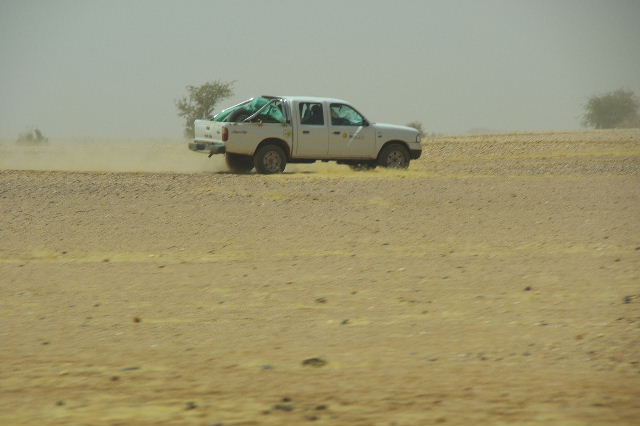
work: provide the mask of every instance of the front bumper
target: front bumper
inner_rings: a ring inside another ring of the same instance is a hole
[[[205,153],[210,155],[217,154],[222,154],[226,152],[226,148],[224,143],[207,142],[199,141],[193,141],[188,144],[189,149],[195,152]]]

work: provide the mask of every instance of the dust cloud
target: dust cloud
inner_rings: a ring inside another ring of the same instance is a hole
[[[46,143],[29,145],[16,143],[15,141],[0,141],[0,170],[70,171],[99,172],[205,173],[224,173],[228,172],[223,155],[215,155],[210,158],[204,154],[195,153],[189,150],[186,142],[177,140],[107,140],[103,141],[87,140],[60,140]],[[333,176],[381,174],[381,170],[366,172],[353,172],[349,167],[332,163],[318,162],[314,164],[288,164],[284,174],[304,176],[310,174]]]
[[[215,156],[208,159],[206,155],[191,152],[184,141],[114,140],[108,141],[53,141],[39,145],[22,145],[15,142],[0,142],[0,169],[28,170],[75,171],[134,172],[173,172],[184,173],[217,172],[225,170],[224,156]]]

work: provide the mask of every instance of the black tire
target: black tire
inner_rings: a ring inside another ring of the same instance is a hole
[[[403,145],[398,143],[394,143],[385,146],[380,152],[376,163],[382,167],[389,168],[405,169],[409,167],[410,159],[409,150]]]
[[[225,160],[229,170],[235,173],[247,173],[251,171],[254,166],[254,162],[252,157],[245,155],[230,153],[227,152],[225,155]]]
[[[256,152],[254,156],[254,163],[257,172],[261,174],[269,174],[282,173],[286,167],[287,159],[286,155],[283,149],[277,145],[273,144],[267,144],[260,147]]]
[[[374,170],[377,166],[378,165],[374,162],[363,162],[361,163],[357,163],[349,164],[349,166],[352,170],[357,171],[365,171]]]

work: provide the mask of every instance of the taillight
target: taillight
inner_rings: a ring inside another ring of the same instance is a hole
[[[222,129],[222,134],[221,138],[223,142],[226,142],[228,139],[229,134],[228,129],[227,127],[223,126]]]

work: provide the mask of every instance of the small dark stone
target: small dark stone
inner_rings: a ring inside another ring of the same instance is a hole
[[[127,367],[120,370],[121,371],[125,372],[127,371],[131,371],[140,370],[141,367],[140,367],[134,366],[136,367]]]
[[[328,406],[323,404],[319,405],[317,405],[314,409],[319,411],[328,409]]]
[[[185,410],[189,410],[196,409],[198,407],[197,404],[191,401],[189,402],[187,402],[185,409]]]
[[[272,408],[276,410],[287,411],[293,411],[295,407],[293,405],[283,404],[275,404]]]
[[[617,258],[613,261],[615,262],[619,262],[622,260],[619,258]]]
[[[532,289],[532,287],[530,286],[526,286],[524,289],[524,291],[531,291]]]
[[[118,381],[120,379],[119,376],[112,376],[110,380],[113,381]]]
[[[303,366],[317,367],[321,367],[326,365],[327,363],[328,362],[321,358],[314,357],[314,358],[305,359],[302,363]]]
[[[326,303],[327,301],[327,299],[323,297],[319,297],[321,298],[317,298],[316,297],[315,302],[320,303]]]
[[[61,400],[60,400],[56,402],[56,405],[59,406],[63,406],[65,405],[65,401]]]
[[[283,397],[281,401],[284,402],[290,402],[293,400],[289,397]]]
[[[532,354],[529,352],[525,352],[521,355],[525,356],[529,356]]]
[[[623,301],[624,304],[628,304],[632,302],[632,296],[624,296]]]
[[[46,341],[42,342],[42,345],[48,345],[51,343],[49,341]]]
[[[92,306],[96,307],[99,307],[100,305],[100,303],[97,303]]]
[[[341,321],[341,325],[345,325],[349,323],[349,319],[345,319]]]
[[[140,323],[142,321],[141,318],[137,317],[134,317],[133,320],[134,323]]]
[[[314,421],[319,419],[318,416],[312,415],[307,415],[306,414],[305,419],[310,421]]]
[[[104,263],[106,263],[110,262],[110,259],[106,258],[101,261]]]
[[[261,369],[266,370],[272,370],[273,368],[272,366],[267,364],[268,365],[263,365],[262,364]]]

